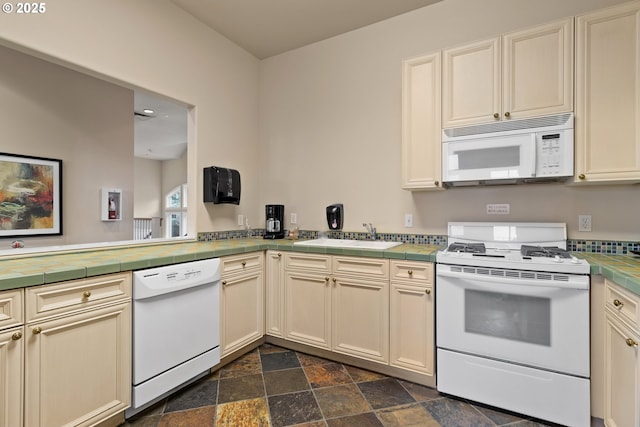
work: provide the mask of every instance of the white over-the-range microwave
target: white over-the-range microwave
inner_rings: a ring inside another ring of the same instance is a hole
[[[464,186],[490,184],[506,184],[528,182],[560,181],[572,176],[574,172],[574,159],[573,112],[555,115],[517,120],[513,120],[455,128],[443,129],[442,142],[442,169],[444,186]]]

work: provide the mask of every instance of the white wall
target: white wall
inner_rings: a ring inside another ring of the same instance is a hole
[[[195,220],[189,221],[192,232],[234,229],[238,213],[249,214],[260,211],[257,186],[259,165],[257,149],[258,101],[258,60],[250,54],[184,12],[168,0],[127,0],[97,1],[57,0],[47,6],[46,13],[36,16],[23,16],[15,14],[0,14],[0,43],[44,57],[70,67],[134,88],[141,88],[196,107],[189,115],[193,125],[189,137],[192,144],[188,149],[190,198]],[[212,165],[236,168],[242,173],[243,189],[241,205],[204,205],[202,201],[202,168]]]
[[[163,196],[161,184],[162,182],[162,176],[163,162],[159,160],[147,159],[134,157],[134,218],[149,218],[162,216],[162,204]]]
[[[132,237],[133,199],[133,92],[107,82],[86,76],[4,47],[0,46],[0,127],[2,134],[1,151],[14,154],[62,159],[62,236],[21,237],[27,247],[127,240]],[[102,187],[123,189],[123,220],[116,222],[101,222],[101,191]],[[12,239],[0,239],[0,247],[6,249]]]
[[[260,181],[260,204],[280,202],[286,205],[288,227],[289,213],[296,212],[301,229],[326,229],[324,207],[337,201],[345,204],[345,231],[363,231],[362,222],[372,222],[380,232],[398,232],[446,234],[446,222],[453,220],[536,221],[568,222],[570,238],[638,240],[640,235],[637,219],[639,186],[577,188],[560,184],[456,189],[440,192],[411,193],[401,189],[400,153],[401,131],[401,61],[422,54],[620,3],[620,0],[482,0],[446,0],[439,3],[321,42],[263,60],[260,65],[260,156],[264,163],[264,179]],[[510,203],[512,214],[499,216],[486,214],[486,203]],[[593,233],[577,232],[577,214],[592,214]],[[414,214],[414,229],[403,228],[404,213]]]

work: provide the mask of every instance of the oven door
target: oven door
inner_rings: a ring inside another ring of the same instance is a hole
[[[531,133],[518,134],[466,139],[457,141],[443,142],[443,181],[451,183],[468,181],[503,180],[514,180],[534,177],[536,169],[536,147],[535,134]]]
[[[444,349],[589,378],[589,277],[585,276],[553,273],[518,272],[514,270],[468,267],[437,264],[436,304],[437,347]]]

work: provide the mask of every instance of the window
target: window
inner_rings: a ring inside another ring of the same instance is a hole
[[[183,184],[171,190],[165,197],[165,221],[166,227],[165,234],[167,238],[187,236],[187,184]]]

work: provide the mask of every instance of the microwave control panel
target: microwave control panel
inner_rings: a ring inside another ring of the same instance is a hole
[[[573,156],[573,141],[567,141],[565,132],[541,132],[536,135],[536,177],[568,176],[573,174],[573,168],[571,163],[566,163],[569,158],[572,162]],[[570,143],[570,147],[566,146]]]

